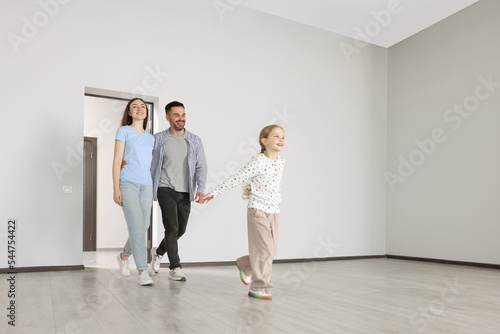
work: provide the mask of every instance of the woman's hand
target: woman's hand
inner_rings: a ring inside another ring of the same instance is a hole
[[[122,195],[120,190],[116,191],[114,191],[113,198],[114,198],[114,202],[118,204],[119,206],[123,206],[122,199]]]
[[[114,202],[123,207],[122,198],[122,194],[119,186],[121,170],[126,163],[123,160],[123,153],[125,148],[125,144],[119,140],[115,140],[114,156],[113,161],[112,171],[113,185],[113,196]]]

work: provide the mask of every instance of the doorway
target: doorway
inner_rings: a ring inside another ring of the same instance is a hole
[[[84,188],[83,205],[84,209],[83,214],[83,251],[96,251],[96,198],[97,168],[97,138],[91,137],[84,137],[84,144],[83,167],[84,171],[83,190]]]
[[[155,113],[159,101],[157,97],[131,95],[126,93],[85,87],[84,97],[84,137],[95,139],[95,151],[91,152],[92,159],[85,157],[86,161],[84,165],[84,175],[90,174],[89,167],[92,163],[96,163],[96,173],[92,176],[95,180],[95,186],[85,192],[90,191],[95,194],[95,228],[93,232],[90,220],[84,219],[84,241],[86,237],[88,241],[83,243],[85,252],[88,248],[85,244],[89,243],[91,236],[85,237],[92,231],[92,238],[95,244],[93,251],[115,251],[122,250],[124,244],[128,237],[128,233],[122,209],[113,200],[113,189],[111,173],[115,138],[116,132],[120,125],[124,110],[126,105],[131,98],[140,97],[146,102],[150,117],[146,131],[153,134]],[[153,206],[150,224],[147,234],[148,261],[156,224],[155,206]],[[91,214],[84,213],[85,218]],[[86,206],[89,200],[84,200]],[[90,184],[87,180],[84,184]]]

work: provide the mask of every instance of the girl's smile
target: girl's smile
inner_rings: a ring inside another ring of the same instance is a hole
[[[271,132],[267,138],[263,138],[264,145],[266,146],[266,151],[273,151],[278,152],[282,151],[285,145],[285,138],[283,129],[279,127],[275,127]]]

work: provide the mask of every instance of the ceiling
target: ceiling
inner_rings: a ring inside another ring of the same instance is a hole
[[[480,0],[243,0],[242,5],[247,7],[342,35],[367,41],[373,44],[388,48],[393,45],[467,7]]]

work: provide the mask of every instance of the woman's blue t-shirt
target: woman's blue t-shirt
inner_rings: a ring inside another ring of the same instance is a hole
[[[152,153],[154,145],[154,137],[148,133],[141,133],[133,129],[129,126],[122,126],[117,131],[116,136],[116,140],[122,141],[125,145],[123,158],[126,162],[126,164],[121,170],[120,179],[125,179],[137,183],[147,185],[152,185],[152,180],[150,171],[152,158]]]

